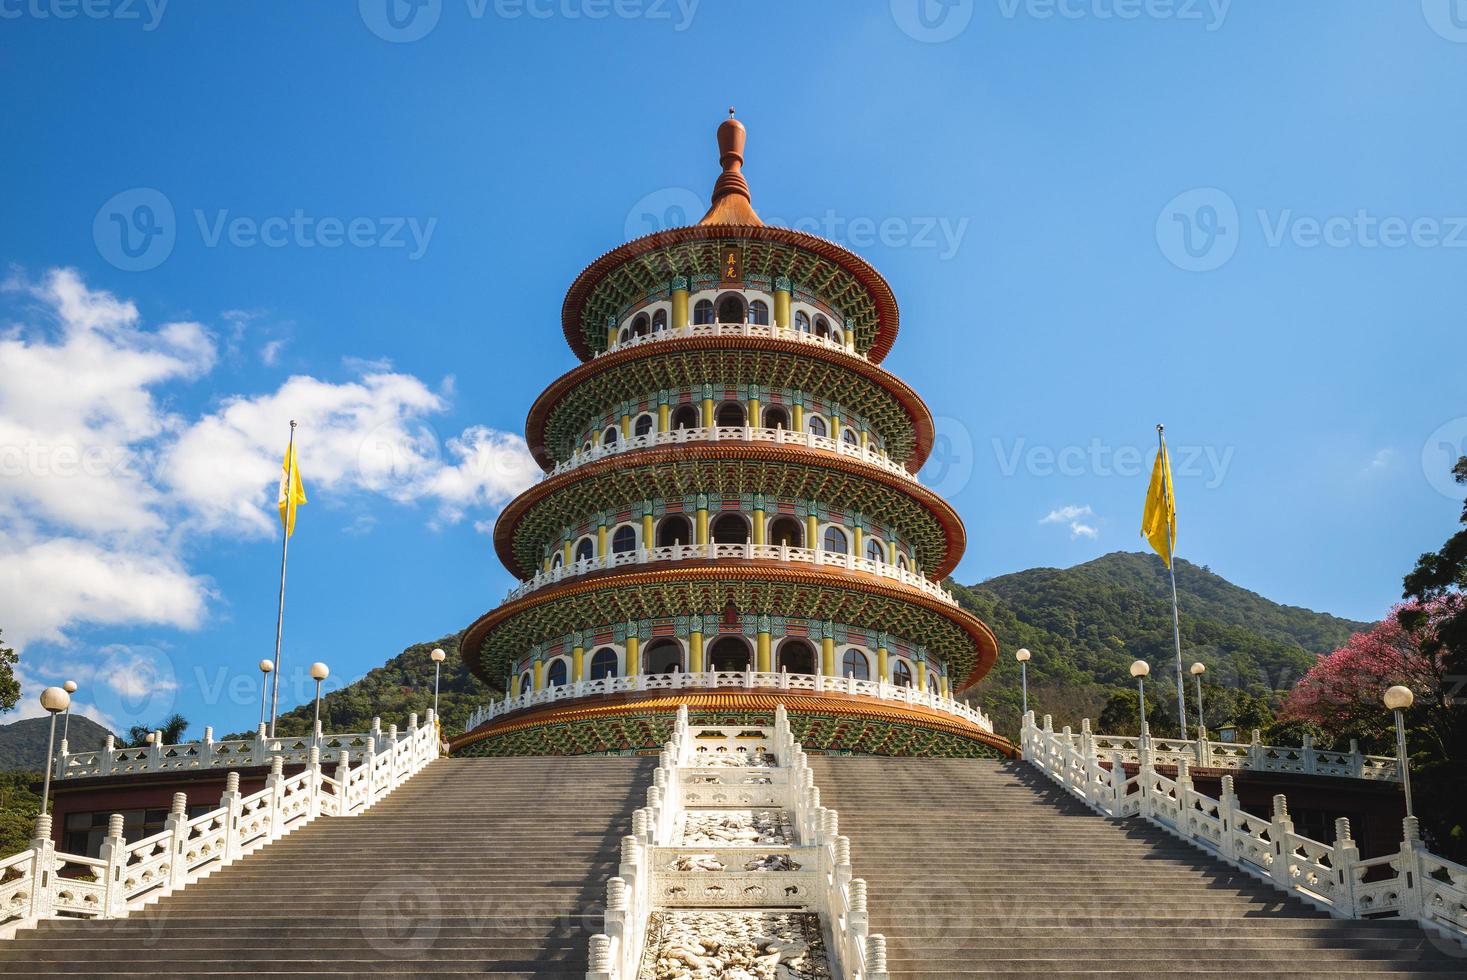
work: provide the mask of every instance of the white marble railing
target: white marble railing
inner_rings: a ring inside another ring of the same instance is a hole
[[[431,712],[422,728],[413,715],[401,739],[393,729],[382,747],[369,735],[353,766],[348,749],[340,750],[331,776],[324,771],[319,748],[310,749],[304,770],[288,778],[283,775],[284,759],[278,755],[269,760],[271,769],[264,788],[247,796],[240,794],[238,772],[230,771],[219,807],[197,817],[187,818],[187,794],[175,793],[164,831],[130,843],[123,839],[123,816],[113,814],[98,858],[59,852],[51,839],[51,815],[40,816],[31,848],[0,861],[0,938],[7,938],[45,918],[121,918],[238,860],[322,816],[354,816],[369,808],[439,756],[437,724]]]
[[[1342,919],[1393,916],[1411,919],[1445,937],[1467,944],[1467,868],[1430,854],[1421,843],[1417,818],[1406,817],[1401,848],[1392,855],[1361,861],[1347,818],[1336,819],[1334,844],[1325,844],[1295,833],[1284,795],[1274,796],[1271,815],[1264,817],[1242,810],[1234,792],[1232,775],[1223,775],[1221,795],[1217,800],[1193,789],[1188,754],[1175,754],[1176,778],[1159,775],[1149,743],[1139,745],[1136,776],[1127,776],[1125,753],[1116,748],[1103,755],[1096,745],[1098,738],[1084,731],[1078,740],[1068,732],[1052,732],[1047,716],[1043,728],[1036,726],[1032,712],[1025,716],[1021,740],[1024,759],[1097,811],[1112,817],[1140,817],[1261,879]]]
[[[395,725],[385,734],[378,719],[373,719],[373,728],[363,733],[323,734],[319,721],[313,736],[291,736],[267,737],[263,723],[253,738],[214,741],[212,728],[206,728],[203,741],[164,745],[159,731],[151,745],[133,748],[116,748],[113,735],[108,735],[103,749],[72,753],[63,739],[56,761],[56,778],[220,769],[268,765],[277,756],[289,765],[306,762],[314,748],[322,758],[336,758],[345,751],[353,762],[361,759],[371,738],[378,749],[408,734],[397,735]]]
[[[1259,730],[1253,730],[1251,743],[1161,738],[1150,734],[1145,737],[1154,765],[1173,765],[1182,757],[1190,765],[1202,768],[1231,769],[1395,781],[1401,779],[1396,758],[1361,754],[1354,740],[1348,752],[1316,749],[1309,735],[1300,748],[1263,745]],[[1091,734],[1087,718],[1079,734],[1057,733],[1058,738],[1069,738],[1077,743],[1088,737],[1098,753],[1105,759],[1118,752],[1126,763],[1136,764],[1139,760],[1142,737]]]
[[[866,882],[852,877],[850,839],[840,836],[837,812],[821,806],[807,758],[790,731],[786,709],[778,705],[773,728],[728,728],[690,727],[685,704],[678,711],[671,740],[665,745],[647,792],[647,805],[633,813],[631,834],[623,838],[619,873],[608,881],[604,932],[590,938],[588,980],[631,980],[640,975],[648,918],[654,910],[683,908],[800,909],[822,915],[831,976],[857,980],[887,980],[884,936],[869,934]],[[786,812],[795,838],[788,843],[719,847],[679,844],[689,804],[703,808],[766,807]],[[671,861],[689,853],[724,864],[724,870],[670,870]],[[754,856],[786,858],[794,864],[782,869],[747,871],[741,863]]]
[[[599,357],[622,350],[652,344],[665,340],[712,336],[736,336],[795,341],[842,352],[862,360],[869,360],[865,355],[832,339],[819,337],[810,332],[798,331],[787,326],[740,323],[714,323],[710,324],[692,324],[678,328],[668,328],[619,342],[594,356]]]
[[[550,585],[593,572],[659,562],[694,560],[751,560],[774,561],[854,571],[901,583],[947,603],[957,605],[952,593],[920,572],[845,553],[781,545],[721,544],[710,542],[704,545],[674,545],[595,556],[540,572],[508,592],[506,601],[513,600]]]
[[[842,439],[782,428],[768,428],[748,426],[708,427],[683,428],[618,439],[614,444],[593,446],[590,450],[577,449],[570,457],[556,465],[544,478],[550,478],[594,462],[637,450],[660,447],[713,442],[736,442],[795,446],[832,453],[861,461],[913,482],[919,479],[904,466],[878,450],[850,444]]]
[[[928,708],[964,719],[987,732],[993,732],[991,717],[963,702],[910,687],[894,685],[884,681],[861,680],[852,677],[745,671],[708,671],[699,673],[675,673],[610,677],[546,688],[482,706],[472,713],[464,731],[470,731],[493,719],[514,711],[572,699],[617,693],[729,688],[748,689],[752,688],[839,693]]]

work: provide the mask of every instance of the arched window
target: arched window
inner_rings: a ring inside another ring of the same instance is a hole
[[[656,543],[659,548],[681,545],[687,545],[692,543],[691,527],[689,520],[683,515],[670,515],[663,519],[657,530]]]
[[[648,335],[650,331],[650,322],[648,317],[644,314],[639,314],[634,319],[631,326],[631,333],[633,337],[644,337]]]
[[[909,568],[908,560],[905,554],[899,551],[898,550],[896,557],[896,567],[904,570]]]
[[[682,649],[677,640],[667,639],[659,639],[649,645],[644,656],[644,674],[670,674],[681,670],[683,666]]]
[[[531,674],[527,673],[522,676],[519,688],[519,693],[523,695],[530,692],[532,688],[532,679]]]
[[[842,660],[842,676],[853,677],[858,680],[868,680],[870,675],[869,661],[865,654],[854,648],[850,648],[844,654]]]
[[[803,639],[794,638],[783,641],[778,651],[778,668],[792,674],[801,674],[812,675],[816,673],[816,656],[813,646]]]
[[[562,567],[563,563],[563,558],[561,552],[558,550],[553,556],[551,560],[551,568],[554,569]]]
[[[745,319],[745,304],[743,298],[735,294],[729,294],[719,299],[717,311],[717,322],[727,324],[734,324],[743,323]]]
[[[854,429],[848,427],[843,429],[842,436],[842,440],[846,445],[854,447],[859,446],[860,442],[859,436]]]
[[[846,534],[841,528],[834,526],[826,527],[823,538],[823,550],[843,554],[848,553],[848,538]]]
[[[885,558],[885,550],[879,539],[871,538],[867,540],[865,548],[866,556],[870,560],[876,562],[884,562]]]
[[[638,437],[649,435],[652,431],[654,427],[654,417],[650,414],[644,413],[637,418],[634,424],[634,435]]]
[[[594,558],[594,545],[591,537],[584,537],[577,543],[575,551],[575,561],[586,561]]]
[[[618,656],[614,649],[607,647],[597,651],[591,659],[590,680],[596,680],[617,676]]]
[[[637,546],[635,529],[630,525],[623,525],[615,530],[612,540],[612,550],[614,554],[624,554],[634,552]]]
[[[833,328],[831,332],[831,338],[835,343],[839,344],[843,343],[843,332],[838,328]]]
[[[769,527],[769,541],[774,546],[803,547],[803,539],[804,527],[802,522],[793,517],[786,515],[780,515],[771,521]]]
[[[652,331],[654,334],[662,331],[667,328],[667,311],[664,309],[659,309],[654,312],[652,319]]]
[[[687,403],[678,407],[672,415],[671,422],[673,430],[700,428],[701,422],[699,410],[694,406]]]
[[[818,315],[815,319],[814,330],[815,336],[828,339],[830,336],[830,329],[829,324],[825,317]]]
[[[619,441],[620,435],[619,429],[615,426],[609,426],[602,432],[602,443],[603,447],[609,447],[614,445]]]
[[[912,671],[905,661],[897,659],[892,668],[892,681],[896,686],[911,687],[913,682]]]
[[[750,649],[746,641],[740,637],[726,636],[718,639],[712,644],[709,654],[710,668],[714,671],[745,671],[750,669],[751,663]]]
[[[929,669],[927,677],[928,690],[931,695],[938,695],[940,691],[940,686],[939,679],[935,671]]]
[[[727,513],[718,517],[713,523],[711,530],[712,538],[715,544],[745,544],[749,539],[749,528],[743,517],[735,513]]]
[[[760,300],[754,300],[749,304],[748,315],[748,321],[751,324],[762,325],[768,325],[769,321],[769,308],[767,304]]]
[[[714,307],[712,301],[707,299],[703,299],[696,302],[694,309],[693,323],[697,324],[712,324],[714,321]]]
[[[546,678],[546,687],[557,687],[564,686],[567,682],[568,669],[565,659],[556,659],[549,667]]]
[[[715,424],[719,427],[744,427],[746,417],[744,405],[738,402],[725,402],[718,407],[715,417]]]
[[[809,315],[802,310],[795,313],[794,322],[795,329],[800,332],[809,333],[811,329],[811,323]]]
[[[828,428],[824,419],[817,415],[810,415],[807,421],[807,428],[810,434],[820,437],[824,437],[828,435]]]
[[[764,428],[775,429],[789,429],[790,425],[789,415],[784,407],[775,405],[765,409],[763,422]]]

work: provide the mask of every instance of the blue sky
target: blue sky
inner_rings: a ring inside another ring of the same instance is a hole
[[[717,171],[713,130],[731,103],[750,130],[747,171],[759,212],[851,244],[888,276],[902,305],[902,334],[886,365],[922,392],[941,421],[942,449],[926,476],[955,502],[970,531],[961,582],[1140,547],[1137,528],[1156,421],[1166,422],[1177,469],[1181,554],[1271,598],[1364,619],[1385,611],[1415,556],[1446,538],[1460,509],[1446,447],[1467,443],[1466,277],[1467,4],[1441,0],[1055,0],[720,2],[716,0],[442,0],[312,4],[0,2],[0,74],[8,91],[0,259],[4,262],[0,626],[21,651],[28,685],[80,675],[84,705],[117,724],[181,709],[197,726],[250,727],[258,713],[255,661],[272,653],[279,552],[269,513],[288,417],[302,417],[301,458],[310,501],[293,542],[286,626],[287,677],[319,658],[350,680],[412,643],[462,628],[511,586],[483,531],[524,478],[514,445],[533,397],[574,362],[557,325],[563,289],[588,261],[629,236],[701,207]]]

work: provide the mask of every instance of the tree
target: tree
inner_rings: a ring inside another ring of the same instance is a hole
[[[8,711],[18,703],[21,691],[19,683],[14,674],[14,668],[19,659],[14,650],[0,643],[0,712]]]
[[[165,719],[159,726],[149,727],[141,724],[130,726],[127,737],[130,747],[141,747],[147,744],[147,737],[155,731],[161,731],[162,744],[177,744],[182,741],[189,724],[181,714],[176,713]]]
[[[1140,723],[1137,691],[1129,689],[1120,689],[1111,694],[1098,719],[1099,732],[1106,734],[1121,734],[1139,731]],[[1168,734],[1175,729],[1176,722],[1167,705],[1158,700],[1154,690],[1148,690],[1146,699],[1148,728],[1155,734]]]

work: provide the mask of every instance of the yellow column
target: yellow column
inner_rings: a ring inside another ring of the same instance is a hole
[[[608,325],[607,338],[607,345],[608,349],[615,346],[617,342],[619,332],[615,323]]]
[[[542,566],[542,570],[547,573],[550,571],[552,558],[548,555],[543,559]]]
[[[877,672],[879,680],[889,682],[890,676],[888,669],[888,649],[883,646],[878,648],[877,653]]]
[[[863,556],[863,528],[856,525],[853,529],[853,556],[858,557]]]
[[[806,548],[815,549],[819,548],[820,544],[818,540],[818,518],[814,513],[807,515],[806,522]]]
[[[771,634],[767,631],[761,630],[757,635],[757,660],[756,671],[765,673],[771,672]]]
[[[940,688],[940,695],[945,698],[951,698],[949,678],[943,675],[939,680]]]
[[[776,288],[774,292],[774,319],[777,326],[784,329],[792,328],[791,303],[791,290]]]
[[[751,540],[754,545],[761,545],[765,544],[765,510],[761,507],[755,507],[752,512],[752,531]]]
[[[658,411],[658,432],[666,432],[670,430],[670,406],[666,404],[660,404]]]
[[[621,417],[621,428],[623,440],[631,437],[631,418],[630,414],[623,414]]]
[[[841,417],[833,412],[830,417],[831,421],[831,425],[830,438],[839,443],[841,439]]]
[[[675,329],[679,329],[688,326],[689,291],[685,288],[673,288],[671,297],[672,313],[670,326]]]
[[[642,518],[642,547],[646,549],[652,548],[654,540],[653,517],[652,513],[645,513]]]
[[[702,427],[707,428],[714,426],[715,413],[714,402],[711,398],[705,398],[702,402]]]
[[[604,557],[607,553],[607,527],[603,524],[597,528],[597,557]]]
[[[704,671],[704,639],[702,630],[692,630],[689,635],[690,671],[694,673],[700,673]]]
[[[839,676],[835,659],[835,643],[832,637],[827,636],[822,639],[822,672],[827,676]]]
[[[566,540],[563,544],[563,563],[566,565],[570,565],[572,558],[572,543],[570,540]]]
[[[533,691],[537,692],[541,690],[543,686],[543,662],[536,660],[533,665]]]
[[[626,638],[626,675],[641,674],[641,668],[639,650],[639,638],[633,633]]]
[[[925,661],[919,660],[917,663],[917,671],[916,684],[918,691],[925,692],[927,689],[927,666]]]
[[[748,402],[748,424],[752,427],[760,427],[761,423],[760,400],[756,397],[751,397]]]
[[[802,404],[797,403],[793,406],[792,421],[793,430],[797,432],[803,432],[805,427],[804,418],[804,410]]]
[[[862,429],[860,433],[860,446],[863,451],[869,450],[869,430]]]
[[[894,539],[887,542],[887,563],[895,567],[897,563],[897,546]]]
[[[574,646],[572,653],[572,682],[587,680],[583,673],[584,667],[584,646]]]
[[[707,506],[699,506],[696,515],[696,544],[705,546],[708,542],[709,528],[709,518]]]

